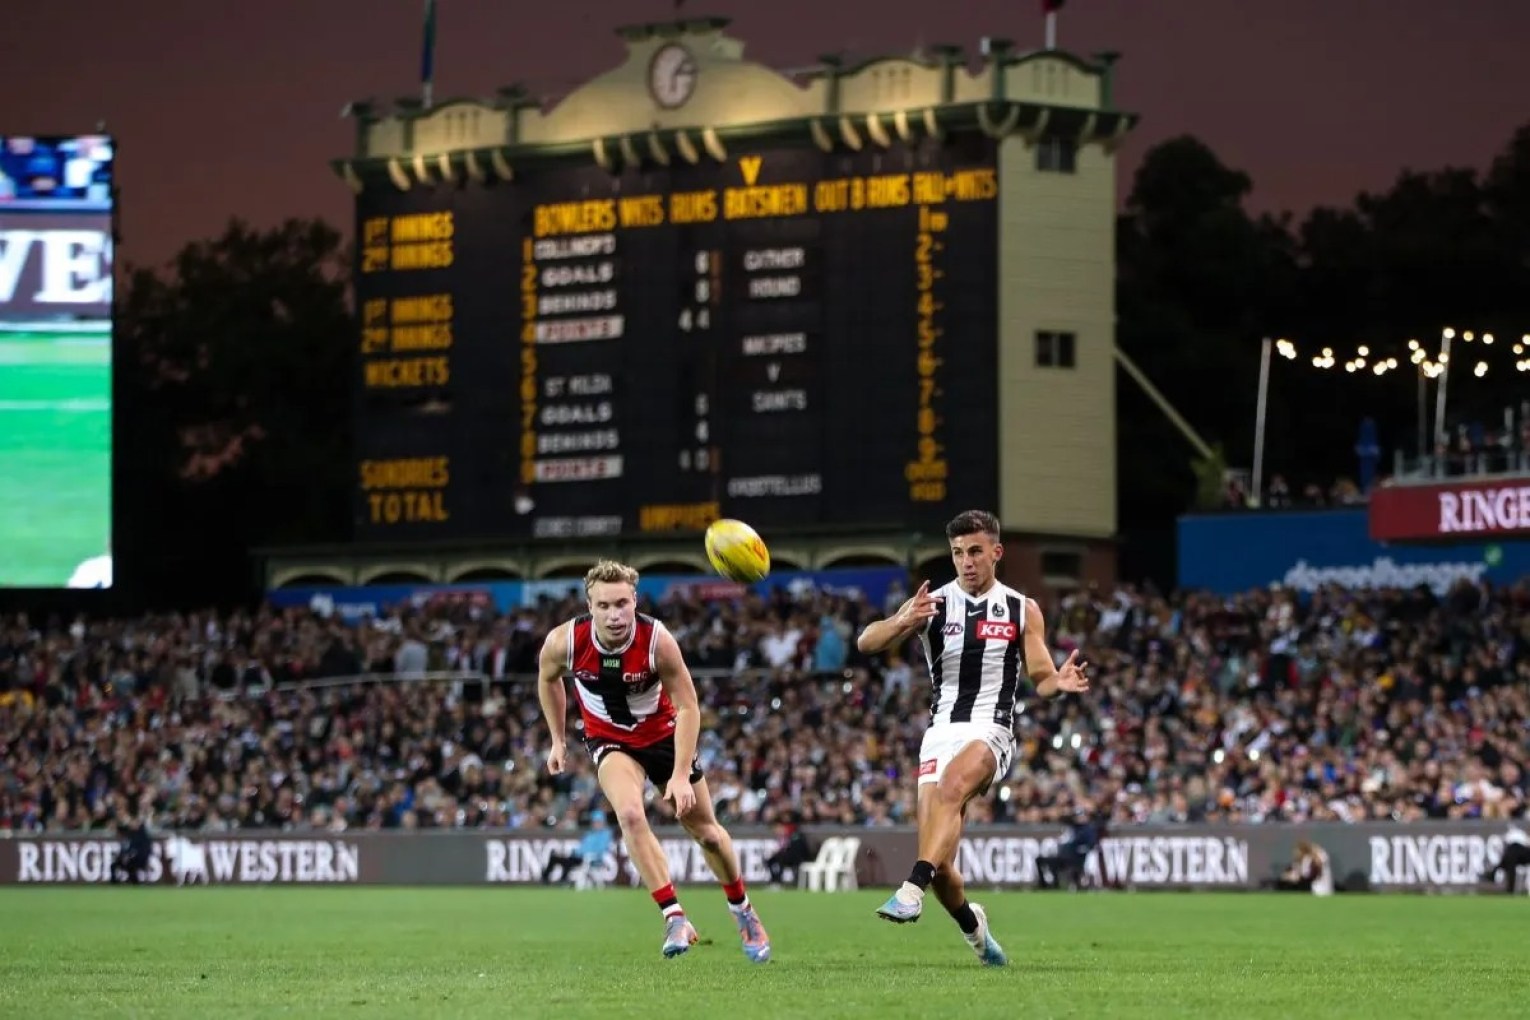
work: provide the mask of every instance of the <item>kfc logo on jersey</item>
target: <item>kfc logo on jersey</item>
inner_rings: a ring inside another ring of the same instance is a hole
[[[976,629],[976,637],[981,640],[992,640],[1011,641],[1015,640],[1017,633],[1017,626],[1011,622],[985,621],[978,622]]]

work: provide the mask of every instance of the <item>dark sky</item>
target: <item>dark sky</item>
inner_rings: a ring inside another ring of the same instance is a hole
[[[216,233],[232,214],[265,226],[289,215],[319,215],[349,229],[349,193],[327,168],[326,159],[349,153],[352,129],[337,114],[350,99],[417,94],[422,0],[272,0],[215,4],[202,0],[75,0],[69,3],[23,3],[7,15],[0,54],[0,133],[73,133],[103,121],[119,139],[124,242],[118,261],[161,261],[186,241]],[[1485,166],[1519,124],[1530,122],[1529,1],[1519,0],[1070,0],[1059,20],[1060,47],[1082,53],[1111,48],[1122,52],[1116,101],[1145,119],[1122,155],[1120,194],[1146,147],[1178,133],[1195,133],[1255,181],[1254,208],[1304,212],[1316,204],[1347,204],[1359,190],[1384,190],[1403,167]],[[523,80],[540,93],[558,93],[620,61],[615,25],[672,18],[673,0],[440,0],[436,97],[489,94],[495,86]],[[1008,36],[1027,49],[1041,44],[1043,27],[1037,0],[689,0],[685,13],[729,15],[749,57],[777,67],[801,66],[825,51],[908,53],[917,43],[958,42],[974,52],[982,35]]]

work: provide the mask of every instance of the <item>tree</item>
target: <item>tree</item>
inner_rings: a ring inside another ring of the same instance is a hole
[[[1159,144],[1144,157],[1117,228],[1119,344],[1200,434],[1209,441],[1221,440],[1234,464],[1246,464],[1252,438],[1260,337],[1286,313],[1295,275],[1294,243],[1281,222],[1250,217],[1242,205],[1252,186],[1248,175],[1226,166],[1199,140],[1182,136]],[[1128,571],[1167,575],[1173,568],[1165,563],[1175,518],[1193,502],[1198,488],[1192,448],[1129,377],[1121,376],[1118,387],[1119,516],[1128,541],[1123,558]],[[1134,555],[1134,548],[1157,552],[1150,563]]]
[[[272,230],[258,231],[236,220],[217,239],[190,244],[164,269],[132,268],[118,309],[119,363],[119,575],[139,599],[152,603],[242,598],[251,592],[250,548],[259,544],[342,539],[347,531],[353,340],[355,331],[347,305],[348,262],[337,230],[317,221],[291,220]]]

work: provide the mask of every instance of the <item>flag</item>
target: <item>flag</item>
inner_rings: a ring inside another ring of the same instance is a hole
[[[421,60],[421,77],[427,106],[429,105],[433,81],[433,62],[436,22],[436,0],[425,0],[425,13]]]
[[[1049,14],[1054,13],[1062,8],[1067,0],[1042,0],[1042,9],[1044,14]]]

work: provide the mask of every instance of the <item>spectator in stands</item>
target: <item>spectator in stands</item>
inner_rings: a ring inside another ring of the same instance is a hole
[[[780,886],[785,880],[785,873],[790,870],[794,881],[798,870],[802,865],[814,859],[814,852],[802,830],[793,820],[783,820],[775,826],[779,843],[778,847],[765,861],[772,886]]]
[[[1501,872],[1504,876],[1505,890],[1510,895],[1515,894],[1517,883],[1517,870],[1522,867],[1530,866],[1530,836],[1524,829],[1511,825],[1504,839],[1504,848],[1498,860],[1482,874],[1483,881],[1496,883]]]
[[[1328,854],[1321,846],[1309,840],[1304,839],[1297,842],[1292,862],[1275,883],[1276,890],[1309,892],[1317,896],[1326,896],[1334,894],[1334,883]]]
[[[589,827],[579,843],[576,853],[570,855],[552,854],[542,874],[542,884],[550,884],[554,879],[554,872],[561,872],[560,881],[569,879],[577,867],[594,868],[603,866],[605,855],[610,852],[613,844],[613,833],[607,826],[604,810],[596,809],[590,812]]]
[[[125,880],[134,885],[140,884],[151,863],[153,851],[153,842],[148,830],[147,819],[141,815],[132,818],[124,813],[118,817],[116,827],[120,842],[118,852],[110,867],[110,875],[113,885]]]
[[[1044,889],[1068,888],[1076,890],[1080,886],[1088,856],[1098,847],[1102,837],[1102,826],[1084,809],[1080,808],[1054,854],[1036,856],[1037,887]]]

